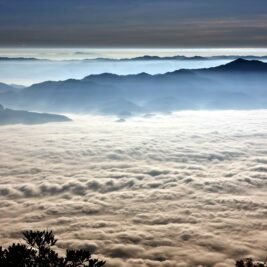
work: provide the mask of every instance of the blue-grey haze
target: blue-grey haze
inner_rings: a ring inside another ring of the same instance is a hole
[[[0,45],[20,45],[24,46],[35,45],[68,45],[115,47],[121,46],[189,47],[267,47],[267,18],[266,14],[267,4],[266,0],[236,0],[232,1],[210,0],[201,1],[197,0],[112,0],[75,0],[48,0],[44,1],[28,0],[0,0]]]

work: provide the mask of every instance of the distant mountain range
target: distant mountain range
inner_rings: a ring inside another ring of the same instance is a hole
[[[208,57],[200,56],[179,56],[181,55],[171,56],[162,57],[156,56],[144,55],[144,56],[129,58],[120,58],[122,59],[99,57],[100,58],[84,59],[75,59],[61,60],[57,60],[57,62],[62,61],[71,62],[75,61],[86,62],[94,61],[113,62],[111,61],[118,62],[122,62],[127,61],[125,62],[134,61],[192,61],[219,60],[235,60],[239,58],[241,56],[236,55],[228,56],[212,56]],[[42,59],[30,57],[29,58],[25,57],[0,57],[0,62],[3,61],[21,61],[25,62],[30,61],[39,61],[52,62],[55,60],[47,59]],[[267,56],[242,56],[243,59],[250,60],[267,60]]]
[[[1,104],[0,107],[0,125],[17,124],[39,124],[51,122],[62,122],[71,121],[68,117],[60,115],[41,113],[31,112],[19,110],[15,110],[4,108]]]
[[[200,61],[209,60],[235,60],[239,58],[239,56],[213,56],[209,57],[197,56],[187,57],[189,56],[178,56],[180,55],[174,56],[163,57],[146,55],[144,56],[132,58],[124,58],[120,59],[108,58],[85,59],[84,61],[96,60],[99,61],[175,61],[180,60],[178,61],[191,60],[195,61],[202,60]],[[250,60],[267,60],[267,56],[244,56],[243,59]]]
[[[267,64],[260,61],[254,60],[237,59],[227,64],[212,68],[205,69],[189,70],[185,69],[158,75],[151,75],[144,73],[122,76],[108,73],[104,73],[99,75],[91,75],[79,80],[70,79],[63,81],[49,81],[37,84],[18,90],[8,90],[0,93],[0,102],[10,107],[31,110],[61,112],[93,112],[105,114],[115,114],[121,117],[126,117],[134,114],[154,112],[165,112],[184,109],[256,109],[267,108]]]
[[[0,61],[36,61],[40,60],[45,61],[49,61],[46,59],[40,59],[29,57],[0,57]]]

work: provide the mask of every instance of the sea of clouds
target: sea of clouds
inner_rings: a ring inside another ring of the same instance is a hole
[[[182,267],[204,265],[220,267],[227,266],[234,266],[234,260],[249,255],[260,260],[266,258],[267,246],[267,111],[188,111],[171,114],[139,117],[120,122],[111,117],[89,116],[72,116],[73,122],[28,126],[0,126],[0,239],[3,246],[21,238],[21,231],[31,229],[52,229],[60,241],[57,245],[59,250],[66,248],[88,248],[100,258],[107,260],[107,266],[143,267],[147,266]]]

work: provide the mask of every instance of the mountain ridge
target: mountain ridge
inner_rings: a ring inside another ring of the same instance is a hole
[[[241,57],[242,58],[248,60],[267,60],[267,55],[261,56],[254,56],[250,55],[244,56],[237,55],[221,56],[186,56],[182,55],[166,56],[162,56],[142,55],[144,56],[140,56],[129,58],[110,58],[106,57],[88,58],[81,59],[77,58],[69,59],[50,59],[46,58],[24,57],[16,57],[0,56],[0,62],[3,61],[46,61],[51,62],[56,61],[58,62],[63,61],[68,62],[79,61],[83,62],[92,61],[101,61],[105,62],[112,61],[116,62],[133,61],[181,61],[204,60],[234,60]]]
[[[72,120],[67,117],[62,115],[43,113],[32,112],[21,110],[15,110],[7,108],[5,108],[0,103],[0,125],[21,124],[40,124],[52,122],[62,122],[70,121]]]
[[[61,81],[48,81],[30,86],[13,92],[9,92],[0,94],[0,102],[14,108],[24,108],[32,110],[63,112],[92,112],[112,114],[124,114],[145,112],[170,111],[177,109],[195,109],[200,108],[214,109],[218,108],[222,109],[227,108],[235,109],[246,108],[267,108],[267,93],[265,87],[267,80],[267,63],[253,60],[251,61],[240,58],[224,65],[212,68],[204,69],[182,69],[162,74],[151,75],[146,73],[141,73],[134,75],[120,75],[109,73],[104,73],[97,75],[89,75],[79,80],[73,79],[69,79]]]

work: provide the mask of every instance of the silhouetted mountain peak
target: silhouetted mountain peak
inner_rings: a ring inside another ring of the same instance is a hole
[[[242,64],[250,62],[250,60],[248,60],[241,58],[237,58],[237,59],[233,61],[230,63],[228,64]]]
[[[245,71],[254,72],[258,72],[267,71],[267,64],[261,61],[255,60],[248,60],[241,58],[239,58],[227,64],[212,68],[209,70],[224,71],[238,71],[242,72]]]
[[[151,75],[145,72],[141,72],[141,73],[136,74],[136,76],[143,77],[150,77]]]

